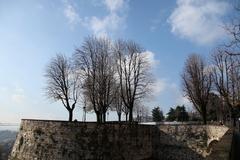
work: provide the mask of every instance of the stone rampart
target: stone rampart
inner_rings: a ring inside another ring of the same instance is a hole
[[[125,159],[134,159],[138,160],[151,157],[152,153],[153,130],[151,126],[127,125],[109,124],[85,123],[74,122],[52,121],[25,120],[22,120],[19,133],[10,157],[10,160],[57,160],[77,160],[84,159],[89,160],[102,159],[107,160],[114,159],[118,160]]]
[[[210,143],[214,141],[219,141],[224,134],[228,131],[228,127],[223,126],[211,125],[186,125],[188,124],[178,125],[180,124],[175,125],[171,124],[172,125],[159,125],[160,132],[161,131],[165,133],[165,134],[170,136],[172,140],[177,140],[172,142],[167,139],[166,138],[166,142],[162,141],[161,142],[162,144],[165,143],[169,145],[176,146],[185,146],[191,149],[195,152],[203,156],[204,157],[208,156],[211,152],[211,146],[209,146]]]
[[[196,160],[200,159],[204,159],[204,153],[207,148],[208,138],[216,136],[220,139],[222,135],[227,128],[222,126],[181,125],[167,125],[155,126],[131,124],[133,125],[110,123],[104,124],[75,122],[57,121],[31,120],[22,120],[19,133],[10,156],[9,155],[9,160],[75,160],[145,160],[149,159],[162,160],[188,160],[192,159]]]

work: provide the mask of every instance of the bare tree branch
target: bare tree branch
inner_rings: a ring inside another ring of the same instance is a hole
[[[236,111],[240,109],[240,61],[240,57],[235,55],[231,55],[227,53],[225,49],[218,49],[212,56],[214,66],[214,83],[218,92],[224,99],[224,100],[230,108],[231,112],[231,115],[234,121],[233,121],[235,126]]]
[[[118,74],[121,91],[121,95],[124,105],[128,108],[129,112],[129,121],[132,122],[133,118],[133,110],[135,103],[136,99],[137,100],[142,98],[147,95],[148,87],[151,83],[151,77],[149,72],[150,68],[149,63],[146,59],[143,54],[141,54],[144,50],[137,44],[135,42],[129,41],[124,41],[120,40],[115,43],[115,46],[114,51],[116,58],[117,72]]]
[[[81,48],[76,49],[75,58],[76,63],[78,67],[82,72],[81,72],[84,78],[84,88],[85,92],[84,93],[88,98],[91,103],[90,107],[91,106],[95,112],[97,117],[97,121],[101,123],[101,122],[105,122],[106,118],[106,113],[112,102],[113,101],[115,92],[114,87],[115,79],[114,74],[115,76],[115,71],[111,49],[111,42],[108,38],[104,38],[88,37],[84,42]]]
[[[206,113],[207,109],[206,109],[208,102],[211,88],[212,84],[212,75],[211,71],[207,69],[207,66],[203,59],[203,58],[198,55],[194,54],[191,54],[186,61],[182,76],[183,86],[183,90],[186,95],[188,98],[193,104],[202,117],[204,124],[206,124]]]
[[[76,70],[72,67],[72,65],[71,61],[61,54],[57,54],[56,57],[52,58],[52,59],[46,69],[45,76],[47,80],[47,87],[45,88],[47,97],[52,99],[56,101],[60,100],[69,113],[69,121],[72,121],[73,113],[73,111],[79,99],[81,90],[80,77],[76,74]]]

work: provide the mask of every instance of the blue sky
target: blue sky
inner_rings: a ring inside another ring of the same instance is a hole
[[[0,73],[1,77],[0,82],[0,122],[20,122],[20,118],[63,119],[67,119],[68,115],[61,103],[53,102],[47,99],[44,95],[45,80],[43,76],[45,68],[50,59],[57,53],[63,53],[70,56],[74,51],[76,47],[80,46],[84,38],[90,35],[107,36],[113,39],[130,39],[135,41],[145,48],[152,62],[153,70],[156,82],[153,88],[153,97],[144,101],[149,110],[157,105],[166,113],[172,106],[185,104],[191,106],[181,92],[181,81],[180,77],[185,59],[190,53],[198,53],[206,56],[222,41],[227,37],[223,29],[224,24],[228,18],[232,11],[232,3],[235,1],[225,0],[178,0],[174,1],[144,0],[53,0],[25,0],[21,1],[15,0],[0,0]],[[81,113],[82,109],[80,105],[75,112],[75,118],[82,120]],[[94,120],[94,114],[87,114],[88,120]],[[113,112],[108,119],[113,119],[117,116]]]

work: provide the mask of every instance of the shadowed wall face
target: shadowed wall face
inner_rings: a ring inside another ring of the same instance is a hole
[[[139,159],[151,157],[152,153],[152,140],[154,133],[151,133],[155,130],[151,126],[125,125],[111,124],[99,125],[96,123],[61,122],[45,121],[39,121],[23,120],[21,124],[20,131],[17,137],[16,142],[12,151],[10,158],[11,159],[31,160],[36,158],[39,159],[64,160],[87,159],[91,160],[98,159],[110,160],[111,159]]]
[[[211,152],[211,150],[209,144],[220,140],[228,130],[229,128],[224,126],[208,125],[162,125],[158,127],[160,131],[171,137],[172,138],[162,138],[160,143],[163,144],[171,145],[172,147],[176,146],[185,146],[200,155],[204,157],[208,156]]]
[[[109,160],[120,160],[124,159],[129,160],[156,159],[203,159],[202,154],[204,149],[206,148],[208,138],[206,126],[166,126],[166,125],[158,127],[157,126],[114,124],[104,124],[100,125],[95,123],[84,123],[74,122],[52,121],[28,120],[22,120],[21,127],[11,154],[9,158],[11,160],[30,160],[34,159],[69,160],[85,159],[92,160],[100,159]],[[189,147],[189,137],[192,137],[191,141],[206,147],[199,147],[197,144],[195,147]],[[199,152],[196,151],[198,148]]]

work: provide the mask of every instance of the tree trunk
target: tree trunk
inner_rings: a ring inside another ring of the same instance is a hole
[[[206,109],[203,109],[202,114],[203,124],[206,125],[207,124],[207,120]],[[203,106],[202,108],[204,108]]]
[[[236,119],[237,118],[233,117],[233,127],[236,127]]]
[[[131,123],[133,120],[133,110],[132,106],[129,110],[129,122]]]
[[[102,113],[99,113],[99,119],[100,117],[99,123],[102,123],[103,117],[102,118]]]
[[[96,113],[97,123],[101,123],[101,115],[98,111],[94,112]]]
[[[204,125],[208,124],[207,123],[206,116],[204,116],[203,121]]]
[[[118,122],[121,122],[121,113],[118,113]]]
[[[128,120],[128,113],[124,114],[126,115],[126,123]]]
[[[73,116],[73,110],[69,109],[71,110],[68,110],[69,114],[69,120],[67,121],[72,122]]]
[[[102,115],[102,123],[105,123],[106,121],[106,112],[103,112]]]
[[[232,112],[232,117],[231,117],[233,122],[232,123],[233,127],[236,127],[236,118],[233,108],[232,110],[233,114]]]
[[[233,123],[233,127],[236,127],[236,111],[234,110],[235,106],[234,106],[232,107],[231,108],[231,118],[233,122],[231,123]],[[234,108],[233,109],[233,107],[234,107]]]

